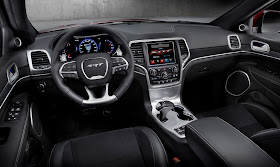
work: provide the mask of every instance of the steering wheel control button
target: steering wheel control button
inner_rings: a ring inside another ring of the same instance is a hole
[[[72,63],[65,64],[62,69],[62,71],[68,71],[66,72],[76,71],[76,63],[74,62],[70,62]]]
[[[61,77],[64,78],[68,78],[79,79],[77,72],[77,69],[76,62],[74,61],[70,62],[68,62],[63,64],[60,68],[59,72]]]
[[[112,57],[111,60],[112,58],[112,63],[113,69],[112,73],[115,74],[113,73],[123,71],[127,70],[128,66],[128,64],[126,60],[124,58],[120,57]]]

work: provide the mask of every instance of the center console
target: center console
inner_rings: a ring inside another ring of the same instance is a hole
[[[135,73],[146,76],[149,92],[150,102],[152,107],[151,114],[154,119],[160,127],[170,132],[174,135],[180,138],[185,138],[185,125],[197,119],[181,102],[181,96],[182,71],[183,73],[182,67],[188,60],[190,56],[189,48],[185,39],[180,37],[178,38],[174,38],[152,39],[131,41],[129,44],[135,59]]]

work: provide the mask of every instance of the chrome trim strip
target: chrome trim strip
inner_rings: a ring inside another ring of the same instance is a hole
[[[34,69],[32,62],[31,53],[33,52],[40,51],[46,53],[47,56],[49,60],[50,66],[51,64],[51,57],[47,51],[42,49],[38,49],[36,50],[27,50],[27,57],[29,66],[31,73],[34,71],[42,71],[47,70],[51,68],[51,66],[47,68],[43,69]]]
[[[236,34],[229,34],[227,37],[228,41],[228,45],[231,50],[234,50],[241,49],[241,42],[239,36]],[[230,38],[232,36],[238,37],[237,38],[239,43],[239,47],[237,48],[233,48],[231,47]]]
[[[236,97],[240,96],[246,92],[250,87],[251,86],[251,82],[249,76],[246,72],[239,70],[237,70],[235,71],[228,76],[225,84],[225,89],[227,93],[231,95]],[[227,88],[228,80],[233,74],[235,74],[236,73],[242,73],[246,76],[249,83],[248,87],[242,92],[239,94],[235,94],[230,92],[230,90],[229,92]]]
[[[0,110],[2,108],[5,102],[9,96],[11,92],[15,86],[16,84],[17,86],[17,83],[24,79],[31,77],[28,75],[29,76],[25,76],[17,80],[12,86],[12,87],[4,99],[1,105],[0,106]],[[1,95],[4,90],[6,86],[5,86],[3,90],[0,95],[1,97]]]
[[[17,84],[18,83],[23,80],[31,77],[35,77],[42,76],[51,75],[51,73],[47,73],[45,74],[28,75],[20,78],[14,83],[9,91],[2,102],[0,106],[0,108],[1,110],[3,106],[9,96],[14,88]],[[7,82],[6,86],[5,86],[0,94],[1,97],[2,93],[8,84]]]
[[[33,116],[33,109],[32,109],[34,104],[31,104],[30,109],[29,107],[30,116],[31,126],[36,135],[39,137],[42,135],[42,127],[40,132],[38,132],[41,134],[38,134],[38,133],[35,129],[34,127]]]
[[[145,74],[137,71],[134,71],[134,73],[138,73],[137,74],[145,76]]]
[[[245,53],[257,55],[269,58],[275,59],[280,61],[280,58],[270,56],[263,53],[252,52],[248,51],[238,51],[234,52],[230,52],[218,54],[215,54],[201,57],[195,58],[189,61],[186,65],[183,70],[192,62],[203,59],[216,57],[221,56],[229,55],[234,54],[238,54],[238,53],[242,54],[242,53],[244,54]]]
[[[203,59],[216,57],[220,56],[229,55],[233,54],[244,53],[244,51],[237,51],[235,52],[230,52],[218,54],[216,54],[205,56],[192,59],[183,67],[183,71],[191,62]]]

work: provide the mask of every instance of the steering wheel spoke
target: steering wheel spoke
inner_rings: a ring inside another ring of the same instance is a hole
[[[59,73],[62,78],[66,78],[79,79],[77,72],[76,66],[76,62],[74,61],[70,61],[72,62],[67,62],[63,64],[60,68]]]
[[[111,57],[112,61],[112,74],[115,74],[116,72],[125,71],[128,69],[129,65],[128,61],[124,58],[122,57]]]
[[[99,97],[96,95],[92,89],[85,86],[85,89],[87,93],[88,97],[88,99],[87,100],[83,100],[83,104],[93,104],[97,105],[102,104],[105,102],[112,101],[118,98],[115,95],[111,96],[110,96],[108,92],[109,92],[109,83],[107,83],[103,88],[102,93],[101,91],[101,96]]]

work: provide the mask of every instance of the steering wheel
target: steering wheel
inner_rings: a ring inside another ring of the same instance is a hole
[[[90,107],[100,105],[104,105],[112,103],[116,101],[124,94],[131,84],[134,76],[134,61],[133,56],[129,47],[123,37],[111,29],[99,26],[85,26],[71,30],[63,35],[58,41],[53,50],[51,68],[52,75],[55,82],[57,86],[62,92],[64,94],[72,100],[84,107]],[[65,62],[61,62],[59,56],[62,52],[68,42],[75,36],[87,34],[93,34],[97,32],[109,35],[119,44],[122,54],[114,57],[112,57],[107,53],[103,52],[99,53],[91,53],[78,55],[73,61]],[[82,85],[85,89],[89,97],[86,99],[73,91],[63,80],[69,78],[80,80]],[[126,71],[126,75],[123,79],[122,82],[112,95],[108,94],[109,83],[113,75],[119,71]],[[95,94],[96,90],[102,93],[96,93]]]

